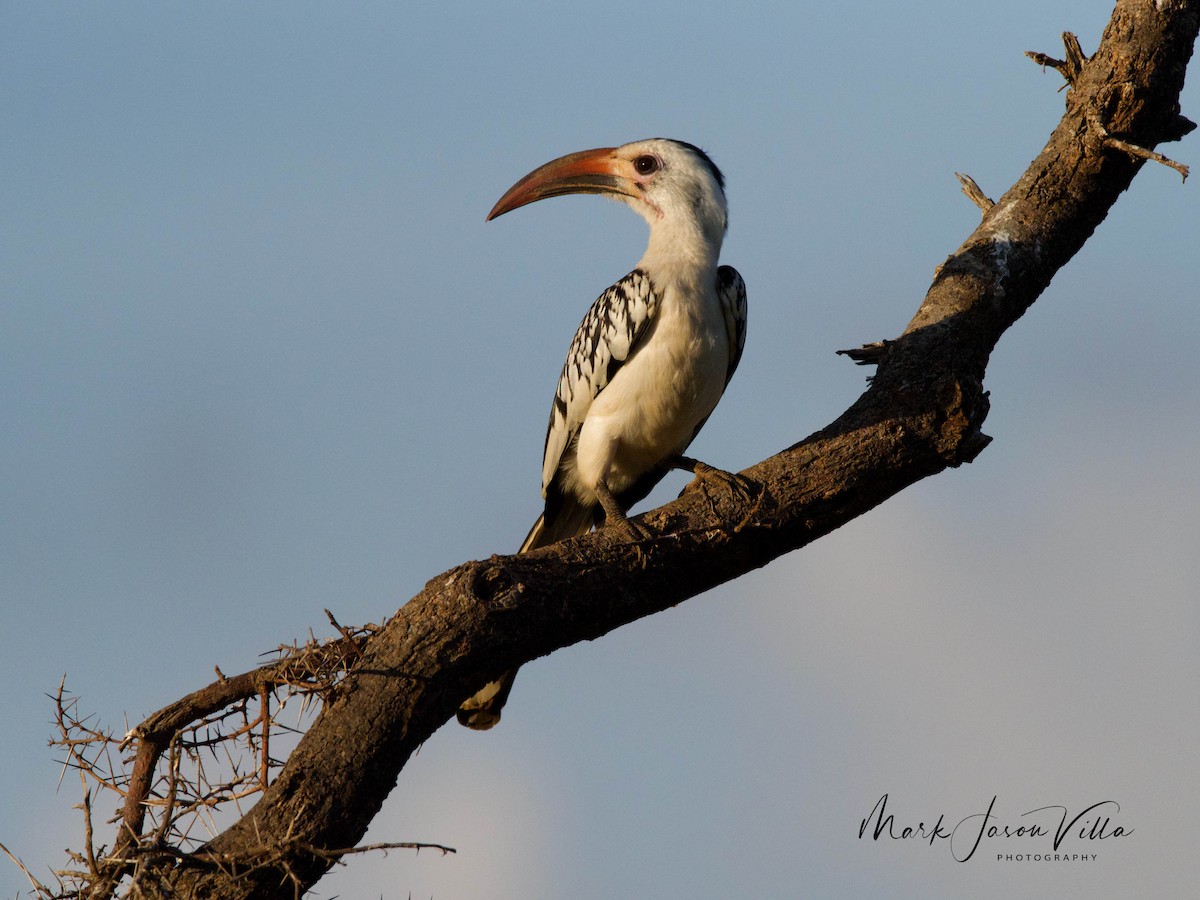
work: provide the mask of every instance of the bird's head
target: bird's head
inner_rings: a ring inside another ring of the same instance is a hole
[[[651,227],[651,245],[660,242],[701,244],[712,251],[714,261],[727,227],[727,210],[722,173],[707,155],[696,146],[676,140],[656,138],[615,147],[575,152],[551,161],[520,179],[497,203],[486,218],[490,220],[519,207],[548,197],[580,193],[598,193],[623,201],[643,216]]]

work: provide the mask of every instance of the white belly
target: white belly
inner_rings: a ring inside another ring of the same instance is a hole
[[[668,457],[684,452],[699,424],[713,411],[724,390],[730,353],[722,317],[714,296],[711,300],[712,309],[681,309],[666,296],[650,335],[590,406],[579,437],[575,462],[576,492],[594,497],[594,486],[602,479],[614,493],[620,493]]]

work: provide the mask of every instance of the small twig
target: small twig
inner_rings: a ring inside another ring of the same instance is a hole
[[[99,869],[94,853],[93,836],[94,836],[91,812],[91,802],[90,791],[83,773],[81,773],[81,780],[84,790],[83,802],[81,806],[84,814],[85,834],[85,850],[88,867],[93,876],[99,876]]]
[[[221,868],[235,866],[240,868],[249,867],[249,871],[286,862],[287,857],[297,853],[338,863],[345,856],[402,849],[410,849],[418,852],[423,849],[438,851],[444,855],[457,853],[456,848],[435,843],[417,842],[383,842],[352,847],[331,849],[317,847],[307,842],[299,841],[292,837],[290,831],[278,843],[254,845],[232,852],[219,853],[207,850],[189,852],[168,846],[139,848],[136,852],[139,856],[175,858],[184,863]]]
[[[990,199],[970,176],[962,173],[955,173],[956,177],[960,183],[963,193],[977,206],[985,213],[995,205],[994,201]]]
[[[164,845],[174,819],[174,812],[177,796],[179,776],[179,748],[180,738],[171,742],[169,755],[167,785],[168,789],[161,821],[155,835],[155,845]]]
[[[444,855],[456,853],[456,849],[448,846],[433,843],[411,842],[384,842],[348,848],[328,850],[318,848],[306,843],[296,844],[296,849],[318,858],[339,861],[344,856],[374,852],[386,852],[393,849],[411,849],[418,852],[422,849],[431,849],[439,851]]]
[[[1133,157],[1157,162],[1175,170],[1181,174],[1181,178],[1185,181],[1190,171],[1188,166],[1177,162],[1159,153],[1148,149],[1105,134],[1102,141],[1105,147],[1121,151]]]
[[[1048,67],[1058,70],[1061,72],[1066,69],[1066,62],[1050,56],[1044,53],[1036,51],[1025,51],[1025,55],[1030,58],[1044,69]]]
[[[361,658],[362,652],[352,633],[340,624],[329,609],[325,607],[324,611],[330,622],[339,632],[346,641],[355,658]]]
[[[846,349],[835,351],[837,355],[844,355],[859,365],[877,365],[881,363],[893,342],[889,340],[882,341],[865,344],[858,348]]]
[[[269,744],[271,720],[269,712],[269,705],[271,693],[270,688],[264,685],[260,695],[262,728],[261,739],[261,772],[260,781],[262,790],[266,791],[269,781]]]
[[[1077,80],[1087,59],[1083,52],[1076,36],[1070,32],[1064,32],[1062,38],[1066,52],[1066,57],[1063,61],[1044,53],[1033,51],[1026,51],[1025,55],[1044,68],[1049,67],[1055,69],[1063,76],[1066,82],[1065,86],[1073,86]]]

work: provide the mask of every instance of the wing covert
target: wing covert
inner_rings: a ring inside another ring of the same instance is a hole
[[[633,352],[657,311],[660,300],[647,274],[636,268],[603,292],[584,317],[568,349],[551,410],[544,451],[542,482],[544,495],[558,468],[566,449],[578,434],[591,404]]]
[[[746,338],[748,308],[746,287],[743,279],[732,266],[719,266],[717,273],[717,292],[725,322],[727,336],[729,340],[730,356],[726,379],[727,386],[740,361]]]

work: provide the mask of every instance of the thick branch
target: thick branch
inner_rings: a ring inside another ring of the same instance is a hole
[[[1096,53],[1088,59],[1068,46],[1070,84],[1065,114],[1044,149],[1017,183],[984,213],[982,224],[941,266],[933,284],[902,337],[878,346],[878,371],[869,388],[835,423],[742,473],[763,488],[757,498],[692,491],[640,520],[651,538],[633,545],[603,531],[524,555],[466,563],[432,580],[368,644],[360,661],[332,693],[321,714],[256,807],[206,847],[211,854],[235,860],[239,850],[283,834],[311,848],[351,847],[361,838],[412,752],[451,716],[461,700],[503,670],[669,607],[823,536],[926,476],[972,460],[989,441],[979,430],[989,408],[982,381],[990,351],[1094,230],[1146,160],[1114,146],[1108,137],[1147,150],[1181,134],[1178,100],[1200,17],[1194,2],[1120,0]],[[312,885],[331,864],[321,853],[298,851],[276,865],[208,871],[191,868],[160,873],[181,894],[227,897],[291,895],[296,885]]]

